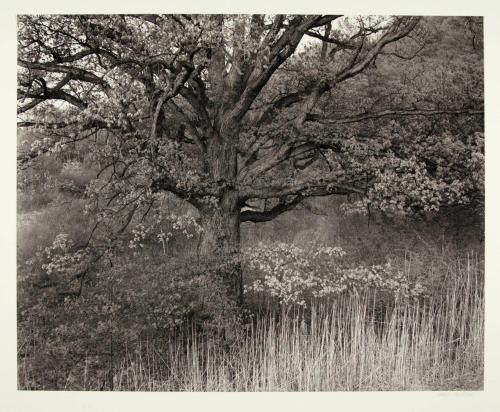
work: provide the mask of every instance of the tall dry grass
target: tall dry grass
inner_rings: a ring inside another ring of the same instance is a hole
[[[144,343],[141,347],[130,349],[123,358],[111,365],[106,376],[92,379],[85,367],[83,376],[69,376],[66,389],[144,391],[323,391],[418,390],[477,390],[483,387],[483,357],[484,311],[482,265],[477,259],[467,258],[447,273],[441,290],[426,301],[418,302],[385,302],[385,311],[376,310],[377,298],[374,294],[359,296],[344,296],[325,305],[312,307],[309,311],[286,310],[279,316],[264,316],[253,319],[238,335],[230,336],[222,328],[211,333],[201,333],[194,328],[171,336],[159,344]],[[29,365],[21,363],[19,370],[20,388],[29,378]]]

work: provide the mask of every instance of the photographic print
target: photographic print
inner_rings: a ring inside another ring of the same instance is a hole
[[[406,391],[482,391],[484,382],[484,223],[485,195],[483,18],[475,16],[175,14],[36,14],[19,14],[17,22],[17,389],[24,391],[303,392]]]

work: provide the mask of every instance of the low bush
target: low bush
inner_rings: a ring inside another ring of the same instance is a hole
[[[218,271],[218,262],[208,261],[171,261],[161,265],[152,265],[147,258],[132,260],[123,257],[105,261],[81,279],[72,278],[64,270],[66,262],[58,261],[58,266],[54,264],[44,266],[49,272],[34,281],[35,275],[26,277],[18,285],[19,294],[18,323],[19,328],[20,354],[30,366],[29,379],[23,384],[26,388],[35,389],[49,388],[60,389],[64,387],[66,377],[71,373],[82,373],[84,367],[95,376],[108,369],[108,363],[122,357],[127,347],[134,347],[143,340],[158,341],[181,329],[186,323],[206,330],[217,329],[230,329],[238,319],[239,314],[233,301],[229,299],[225,283]],[[60,236],[50,250],[69,247],[67,238]],[[93,359],[93,366],[83,359]],[[37,348],[35,352],[30,351],[33,347]]]
[[[256,247],[248,248],[243,252],[247,279],[246,293],[250,300],[267,300],[283,306],[295,305],[305,307],[309,304],[326,302],[345,294],[360,294],[367,291],[375,292],[386,298],[418,299],[426,296],[427,292],[423,279],[409,277],[389,263],[367,266],[362,266],[351,263],[346,257],[346,252],[341,248],[311,243],[304,246],[284,243],[275,243],[271,244],[259,243]]]

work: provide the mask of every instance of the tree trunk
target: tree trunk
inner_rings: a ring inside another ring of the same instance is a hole
[[[219,133],[214,133],[207,141],[206,165],[208,173],[211,177],[213,184],[220,188],[220,195],[211,199],[206,205],[199,208],[201,223],[203,229],[198,250],[198,256],[220,262],[219,274],[224,278],[230,295],[237,303],[242,304],[243,294],[243,288],[240,257],[240,214],[241,210],[238,193],[235,187],[237,172],[237,154],[235,146],[237,131],[225,117],[221,116],[218,120]],[[226,131],[223,135],[222,130]]]
[[[240,209],[236,191],[227,191],[222,197],[221,201],[215,204],[200,208],[201,225],[203,229],[198,249],[198,256],[203,259],[213,260],[217,264],[216,272],[223,278],[228,290],[230,297],[236,301],[240,306],[243,302],[243,287],[241,266],[239,252],[240,254]]]
[[[203,229],[203,232],[199,249],[199,254],[206,256],[239,252],[240,234],[240,211],[237,202],[236,193],[226,193],[219,204],[206,206],[200,209],[201,224]]]

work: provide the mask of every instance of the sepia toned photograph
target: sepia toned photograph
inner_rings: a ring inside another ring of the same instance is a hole
[[[455,16],[285,14],[18,14],[17,19],[17,297],[17,391],[266,392],[467,391],[484,391],[485,159],[483,17]]]

